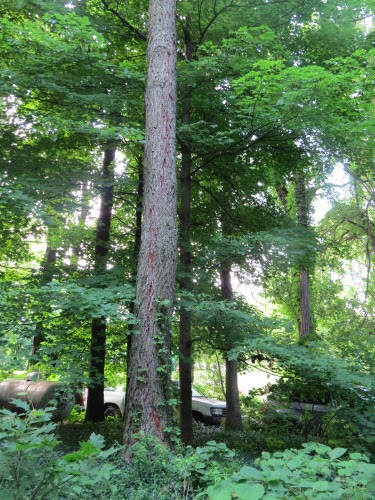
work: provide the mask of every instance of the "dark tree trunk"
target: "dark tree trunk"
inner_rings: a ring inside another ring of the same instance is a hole
[[[304,338],[311,333],[311,322],[310,299],[309,269],[305,266],[301,265],[299,272],[299,322],[298,320],[299,334],[300,338]],[[306,192],[305,180],[302,175],[297,174],[295,183],[295,187],[297,211],[297,224],[304,227],[309,227],[308,202]]]
[[[193,436],[192,417],[192,350],[191,327],[191,313],[186,308],[182,306],[180,312],[179,364],[180,382],[180,419],[181,439],[186,444],[191,444]],[[179,283],[181,291],[190,291],[192,287],[191,276],[190,224],[191,192],[191,152],[189,144],[184,144],[182,148],[181,191],[180,232],[180,276]],[[184,117],[188,120],[189,110],[189,105],[185,102],[185,110]]]
[[[171,423],[171,412],[168,402],[170,394],[170,329],[169,318],[173,301],[177,254],[176,155],[176,0],[151,0],[149,4],[148,29],[146,108],[145,164],[144,185],[144,203],[141,245],[138,263],[135,309],[138,324],[131,341],[128,366],[127,404],[125,409],[124,424],[124,444],[129,445],[134,442],[134,435],[140,432],[156,437],[162,443],[169,443],[168,427]]]
[[[100,317],[92,320],[91,335],[89,377],[90,381],[87,396],[86,421],[92,421],[96,422],[104,420],[104,379],[106,336],[106,321],[105,317]],[[106,270],[107,256],[109,248],[111,219],[112,214],[113,194],[115,149],[106,149],[104,153],[100,205],[95,242],[95,258],[94,271],[97,276],[103,275]]]
[[[243,427],[242,422],[240,404],[238,384],[238,365],[237,360],[230,360],[226,358],[226,403],[227,411],[225,425],[226,430],[242,430]]]
[[[47,235],[47,246],[41,271],[40,285],[45,285],[52,281],[52,280],[56,265],[56,250],[51,246],[50,242],[51,238]],[[33,338],[32,349],[32,356],[30,362],[30,366],[31,366],[38,361],[38,354],[42,343],[45,339],[45,334],[43,324],[44,322],[38,321],[35,326],[35,333]],[[51,230],[49,227],[49,234]]]
[[[227,430],[240,430],[243,428],[242,423],[238,385],[238,373],[237,360],[230,360],[226,354],[226,406],[227,410],[226,417],[225,426]],[[233,290],[231,280],[231,267],[227,264],[223,264],[220,273],[222,298],[230,302],[233,302]],[[228,338],[228,351],[232,347],[230,338]]]
[[[180,310],[179,362],[180,392],[180,421],[181,439],[186,444],[191,444],[193,439],[192,410],[192,363],[191,314],[189,310],[182,306]],[[191,274],[191,236],[190,232],[191,220],[191,153],[190,134],[186,137],[182,137],[181,156],[181,196],[180,219],[180,273],[179,286],[182,291],[191,291],[192,287]],[[190,112],[191,105],[190,88],[186,88],[182,104],[182,122],[189,127],[191,121]],[[185,57],[186,61],[190,61],[192,57],[192,51],[190,33],[189,20],[187,19],[184,32],[185,52]]]
[[[299,316],[299,334],[302,339],[311,333],[311,326],[310,303],[310,295],[309,274],[308,270],[302,267],[301,267],[299,276],[300,288],[299,307],[300,311]]]

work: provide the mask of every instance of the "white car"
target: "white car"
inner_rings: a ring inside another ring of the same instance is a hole
[[[226,403],[221,401],[214,400],[206,397],[193,386],[192,389],[192,415],[195,421],[203,423],[206,425],[220,425],[226,415]],[[125,392],[122,390],[113,390],[109,389],[104,391],[104,413],[105,417],[109,416],[124,415],[125,405]],[[86,409],[87,395],[87,390],[86,390],[83,398],[85,410]],[[179,384],[175,380],[174,383]]]
[[[206,425],[220,425],[225,418],[226,414],[226,403],[224,402],[207,398],[199,391],[192,385],[192,415],[194,419],[198,422],[202,422]]]
[[[115,416],[123,416],[125,408],[125,393],[123,390],[113,389],[105,389],[104,392],[104,417]],[[83,404],[85,411],[87,404],[87,388],[83,395]]]

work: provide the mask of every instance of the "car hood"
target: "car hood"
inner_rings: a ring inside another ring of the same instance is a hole
[[[193,397],[192,400],[198,402],[200,402],[207,405],[211,407],[220,408],[226,408],[226,403],[221,401],[215,400],[209,398],[203,397]]]

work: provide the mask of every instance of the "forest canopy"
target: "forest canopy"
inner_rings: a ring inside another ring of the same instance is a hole
[[[220,366],[226,402],[226,430],[242,430],[244,407],[238,389],[238,374],[256,366],[276,374],[281,380],[335,387],[337,392],[357,398],[359,390],[371,395],[375,389],[374,368],[375,279],[373,269],[375,243],[374,172],[374,97],[375,55],[372,1],[216,0],[170,1],[51,0],[2,0],[0,28],[0,151],[0,338],[1,380],[36,369],[49,379],[67,383],[77,392],[88,386],[87,421],[104,421],[103,392],[106,387],[128,387],[124,439],[140,429],[169,442],[174,400],[170,372],[180,378],[180,436],[185,444],[193,441],[191,394],[194,366]],[[329,208],[316,217],[323,199]],[[336,185],[339,171],[346,185]],[[144,426],[147,403],[151,409]]]

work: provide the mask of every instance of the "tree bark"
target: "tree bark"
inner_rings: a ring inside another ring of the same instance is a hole
[[[127,402],[124,419],[124,445],[131,445],[134,441],[134,434],[142,432],[156,437],[160,442],[168,443],[169,439],[168,428],[171,422],[171,412],[168,403],[170,387],[170,326],[169,321],[174,293],[177,253],[176,150],[176,0],[151,0],[149,6],[147,64],[145,161],[144,186],[144,206],[141,245],[138,262],[135,314],[138,320],[137,329],[132,337],[130,348],[128,370]]]
[[[143,164],[143,156],[137,159],[138,173],[137,197],[136,206],[136,222],[134,244],[134,262],[136,263],[138,259],[141,243],[142,222],[143,204],[144,179]],[[136,264],[134,267],[134,271],[135,283],[136,281]]]
[[[226,353],[226,373],[225,377],[226,381],[226,417],[225,426],[226,430],[243,430],[240,406],[238,383],[238,365],[237,360],[229,360]],[[231,266],[227,264],[222,264],[220,274],[222,299],[232,302],[233,300],[233,290],[231,280]],[[231,342],[229,337],[228,340],[228,350],[232,349]]]
[[[88,389],[86,413],[85,417],[86,421],[92,421],[96,422],[104,420],[104,376],[105,360],[106,338],[106,317],[100,317],[92,320],[91,333],[89,376],[90,381]],[[106,149],[104,153],[102,176],[102,182],[100,202],[100,207],[95,242],[95,256],[94,271],[97,276],[103,275],[106,270],[107,256],[109,248],[111,219],[112,214],[113,196],[113,169],[115,158],[115,149]]]
[[[299,277],[300,288],[299,305],[299,332],[300,338],[304,338],[311,333],[311,326],[310,303],[310,293],[309,274],[308,270],[301,266]]]

